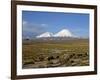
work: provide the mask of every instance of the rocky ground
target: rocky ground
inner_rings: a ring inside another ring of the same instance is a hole
[[[74,66],[88,66],[89,64],[89,57],[88,53],[76,53],[78,54],[72,53],[67,53],[60,55],[62,54],[58,54],[57,56],[56,52],[54,56],[53,54],[48,56],[47,56],[43,54],[39,55],[38,58],[34,59],[26,60],[23,62],[23,68],[42,68],[55,67],[59,67]]]

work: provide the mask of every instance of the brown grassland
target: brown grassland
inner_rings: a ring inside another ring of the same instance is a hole
[[[45,42],[40,41],[28,40],[24,41],[23,39],[22,48],[22,67],[23,69],[36,68],[42,68],[57,67],[61,67],[76,66],[89,66],[89,44],[88,39],[77,39],[75,40],[69,40],[57,42],[55,41],[43,41]]]

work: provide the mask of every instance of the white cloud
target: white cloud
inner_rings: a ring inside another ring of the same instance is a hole
[[[27,23],[27,21],[23,21],[23,25],[26,25]]]
[[[46,24],[41,24],[41,26],[45,27],[49,26]]]
[[[25,34],[29,33],[28,34],[30,33],[34,35],[34,34],[38,34],[42,33],[46,31],[47,24],[42,23],[44,24],[38,24],[31,22],[23,21],[23,34],[27,35]]]

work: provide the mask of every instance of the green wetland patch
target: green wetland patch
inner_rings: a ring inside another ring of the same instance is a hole
[[[39,40],[41,41],[33,40],[23,40],[22,47],[22,67],[23,69],[38,68],[42,68],[57,67],[62,67],[77,66],[89,66],[89,44],[88,39],[77,39],[73,40],[69,40],[59,41],[58,42],[54,40],[55,41],[43,41]]]

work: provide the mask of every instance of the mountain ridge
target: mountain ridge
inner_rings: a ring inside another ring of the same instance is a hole
[[[76,37],[71,33],[72,32],[67,29],[63,29],[58,32],[54,34],[50,32],[45,32],[37,36],[36,37],[36,38],[40,38],[53,37]]]

